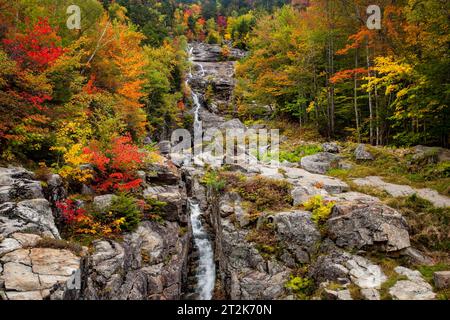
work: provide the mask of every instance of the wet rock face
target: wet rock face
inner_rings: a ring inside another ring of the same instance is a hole
[[[215,62],[223,60],[222,53],[221,55],[222,50],[221,46],[216,44],[194,43],[193,46],[194,48],[193,53],[195,61],[202,62]],[[231,48],[229,57],[228,59],[234,60],[238,60],[245,57],[246,53],[243,51],[235,48]]]
[[[389,252],[398,251],[410,246],[410,242],[407,223],[400,213],[389,207],[380,203],[374,202],[375,203],[359,204],[350,203],[344,204],[337,204],[334,208],[331,216],[327,223],[329,237],[340,247],[348,249],[365,249],[370,248],[384,252]]]
[[[119,243],[114,241],[97,241],[94,245],[94,252],[89,260],[89,265],[85,281],[86,287],[82,295],[84,299],[92,300],[103,299],[143,300],[154,299],[179,299],[181,295],[183,267],[186,263],[189,234],[179,236],[180,232],[179,225],[173,222],[167,222],[164,226],[154,222],[147,221],[140,224],[136,231],[125,236],[123,242]]]

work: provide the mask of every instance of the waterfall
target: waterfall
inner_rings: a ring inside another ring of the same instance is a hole
[[[203,227],[201,220],[201,215],[202,213],[198,204],[190,201],[190,212],[193,235],[195,246],[197,247],[199,254],[199,264],[196,276],[197,280],[197,291],[200,300],[211,300],[215,284],[215,267],[213,250],[207,234]]]
[[[192,227],[194,243],[199,252],[199,264],[196,273],[197,284],[196,289],[199,300],[210,300],[212,297],[215,284],[215,279],[216,273],[214,259],[214,252],[207,233],[203,227],[201,219],[202,213],[198,203],[189,200],[190,212],[190,218]],[[191,93],[194,104],[194,132],[202,136],[202,127],[199,114],[201,107],[199,94],[191,88]],[[193,77],[193,70],[191,69],[185,84],[190,87],[190,82]],[[193,47],[189,47],[189,61],[193,64]],[[206,75],[202,65],[198,63],[200,67],[202,77]]]
[[[201,129],[201,124],[199,116],[200,109],[201,107],[199,95],[191,88],[191,95],[195,106],[194,113],[194,132],[198,133],[201,135],[202,132],[198,132],[203,129]],[[193,47],[190,47],[188,52],[189,56],[189,60],[192,64],[193,62]],[[191,69],[188,75],[188,77],[186,81],[186,85],[189,86],[190,81],[193,78],[192,69]],[[202,75],[202,76],[206,75],[202,65],[200,64],[196,64],[201,67]]]

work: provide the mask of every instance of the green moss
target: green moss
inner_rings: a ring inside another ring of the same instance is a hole
[[[313,155],[323,151],[323,149],[321,145],[317,145],[311,144],[313,145],[302,145],[295,148],[294,150],[290,151],[280,151],[279,156],[279,158],[280,162],[287,161],[292,163],[296,163],[300,162],[303,157]]]
[[[179,229],[179,233],[178,231],[180,237],[183,237],[188,231],[187,227],[180,227]]]
[[[277,239],[275,231],[272,225],[268,224],[264,224],[264,225],[257,229],[250,230],[246,238],[246,240],[255,244],[255,247],[264,259],[268,260],[275,259],[281,255],[282,249],[280,244]]]
[[[364,300],[364,298],[362,294],[361,293],[361,289],[356,285],[352,283],[348,287],[348,289],[353,300]]]
[[[381,300],[392,300],[392,298],[390,294],[389,293],[389,289],[393,287],[397,282],[398,281],[403,280],[407,280],[409,279],[405,276],[396,274],[388,278],[388,280],[384,282],[381,286],[380,291],[380,296]]]
[[[432,284],[433,282],[433,276],[435,272],[441,271],[445,271],[450,270],[450,264],[440,263],[432,266],[425,266],[427,265],[419,266],[417,268],[420,273],[421,273],[425,280]]]
[[[450,270],[450,265],[445,263],[440,263],[433,266],[418,266],[417,268],[422,275],[424,279],[428,282],[434,287],[434,273],[440,271],[445,271]],[[440,290],[435,289],[436,295],[436,299],[441,300],[450,300],[450,288],[446,288],[444,289],[438,289]]]
[[[341,155],[348,160],[353,162],[353,168],[350,170],[330,170],[330,174],[347,182],[354,178],[359,178],[369,176],[381,176],[384,181],[397,184],[409,185],[415,188],[432,188],[445,195],[450,195],[450,161],[446,161],[438,163],[433,162],[424,162],[420,160],[413,161],[409,150],[386,147],[375,147],[367,146],[367,148],[375,157],[375,161],[361,162],[355,161],[353,152],[357,144],[349,143],[344,143]]]

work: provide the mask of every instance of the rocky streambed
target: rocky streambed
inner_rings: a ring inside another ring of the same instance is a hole
[[[316,293],[315,298],[346,300],[353,299],[377,300],[388,297],[394,299],[435,299],[435,289],[419,272],[401,265],[405,262],[416,264],[433,264],[432,260],[411,246],[408,222],[402,215],[373,196],[351,191],[345,182],[316,172],[323,166],[313,164],[309,171],[291,164],[237,163],[227,167],[230,172],[252,178],[268,179],[289,185],[290,208],[263,212],[255,220],[240,193],[224,190],[219,191],[201,182],[208,167],[202,157],[189,161],[186,155],[167,153],[163,162],[150,165],[140,173],[145,182],[142,191],[144,195],[165,202],[164,222],[142,221],[135,231],[124,235],[120,241],[110,239],[94,241],[91,248],[85,248],[61,241],[58,227],[60,219],[55,203],[67,196],[59,175],[50,175],[43,184],[33,173],[21,168],[0,168],[0,299],[62,299],[103,300],[126,299],[138,300],[199,299],[297,299],[299,294],[286,284],[301,272],[301,277],[309,280]],[[217,45],[193,44],[191,53],[192,69],[189,84],[198,101],[192,111],[203,128],[236,129],[248,130],[238,119],[229,120],[229,113],[222,111],[232,109],[232,95],[234,84],[234,62],[223,58]],[[314,220],[311,212],[298,209],[297,205],[316,195],[335,203],[330,216],[321,228]],[[94,203],[101,206],[112,202],[113,194],[94,197]],[[255,240],[255,234],[270,237],[272,246],[265,248]],[[448,285],[448,272],[442,272],[437,276],[440,287]],[[396,262],[389,269],[382,263],[384,257]],[[212,88],[213,99],[204,100],[207,88]],[[243,52],[233,51],[235,59],[243,56]]]

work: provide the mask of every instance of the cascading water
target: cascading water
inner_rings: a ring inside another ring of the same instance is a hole
[[[201,215],[202,213],[198,204],[190,201],[190,205],[191,221],[195,246],[197,247],[199,254],[199,263],[196,276],[197,280],[197,292],[200,300],[211,300],[215,284],[215,276],[216,272],[215,270],[214,255],[212,246],[209,240],[208,235],[203,227],[201,220]]]
[[[194,132],[198,134],[202,134],[198,130],[202,130],[201,128],[201,124],[199,116],[199,114],[201,106],[199,96],[191,87],[191,93],[192,99],[194,103],[195,108],[194,109]],[[193,60],[193,52],[194,48],[190,47],[188,52],[189,56],[189,62],[193,64],[195,64]],[[186,85],[190,87],[189,84],[193,77],[192,71],[192,67],[188,75],[188,79],[186,81]],[[202,76],[204,76],[205,72],[202,65],[200,64],[196,64],[201,67]]]
[[[196,282],[197,280],[196,292],[200,300],[209,300],[212,298],[215,282],[216,273],[214,259],[214,252],[207,233],[203,227],[201,219],[202,212],[198,204],[191,200],[189,200],[190,212],[190,218],[192,227],[194,243],[199,253],[198,267],[196,273]],[[197,94],[191,87],[192,99],[195,107],[194,112],[194,132],[201,135],[202,127],[199,115],[201,105],[198,92]],[[189,61],[193,64],[193,47],[189,47]],[[193,77],[192,69],[185,83],[188,87]],[[198,64],[202,73],[201,76],[206,75],[202,65]]]

